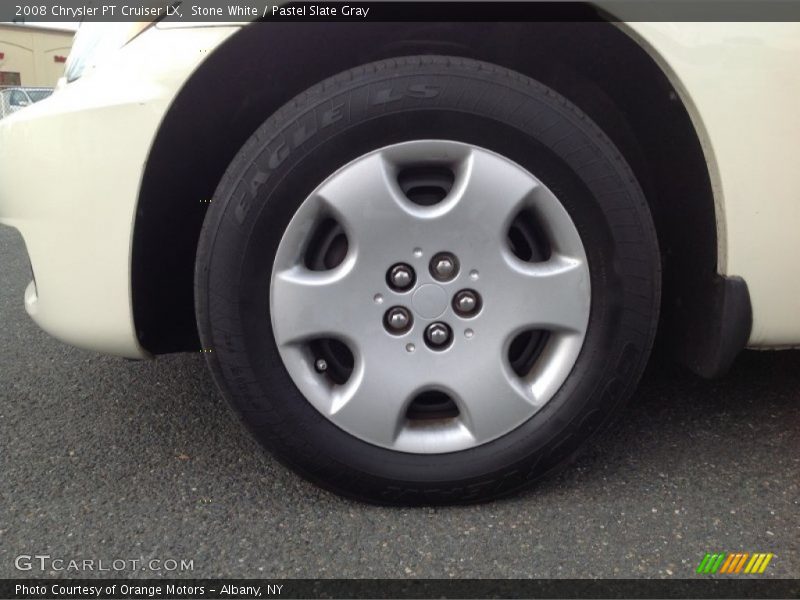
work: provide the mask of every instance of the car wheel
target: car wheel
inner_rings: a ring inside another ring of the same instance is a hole
[[[453,57],[425,56],[383,60],[339,74],[298,95],[263,124],[235,157],[214,195],[201,235],[196,272],[198,329],[216,382],[261,443],[301,474],[337,492],[375,502],[422,503],[461,502],[491,498],[519,489],[564,463],[619,410],[640,377],[653,341],[660,297],[660,263],[655,231],[645,198],[631,170],[609,139],[585,114],[553,90],[522,75],[494,65]]]

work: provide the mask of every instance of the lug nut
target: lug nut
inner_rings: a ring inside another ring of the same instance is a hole
[[[387,274],[387,282],[394,290],[403,291],[410,289],[414,285],[416,278],[413,268],[405,263],[398,263],[390,268]]]
[[[430,271],[433,277],[440,281],[447,281],[452,279],[458,274],[459,266],[457,258],[452,254],[448,252],[442,252],[435,255],[430,262]]]
[[[412,324],[412,317],[409,311],[405,307],[399,306],[390,308],[385,314],[384,319],[384,324],[391,334],[399,334],[409,330]]]
[[[327,362],[325,359],[320,358],[315,361],[315,368],[318,373],[322,373],[326,372],[328,367]]]
[[[451,328],[446,324],[441,322],[434,322],[427,327],[425,331],[425,339],[430,348],[437,349],[442,349],[448,345],[452,336]]]
[[[477,292],[470,290],[461,290],[453,297],[453,307],[456,313],[466,317],[475,315],[481,309],[481,299]]]

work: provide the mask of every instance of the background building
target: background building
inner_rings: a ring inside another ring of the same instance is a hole
[[[53,87],[64,72],[65,63],[71,47],[74,34],[73,30],[38,27],[34,25],[0,24],[0,87],[18,86]]]

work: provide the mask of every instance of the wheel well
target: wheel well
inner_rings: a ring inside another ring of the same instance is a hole
[[[704,155],[689,115],[664,73],[641,47],[616,26],[606,23],[339,23],[254,23],[242,29],[216,50],[190,78],[169,109],[156,138],[145,169],[137,211],[132,252],[132,280],[134,319],[140,344],[154,354],[199,349],[194,312],[193,283],[196,246],[208,202],[230,161],[255,129],[285,102],[316,82],[355,65],[393,56],[420,54],[460,55],[499,64],[545,83],[574,102],[607,132],[631,165],[643,187],[657,227],[664,271],[662,314],[659,338],[662,347],[682,348],[690,322],[683,309],[716,278],[717,251],[714,200]]]

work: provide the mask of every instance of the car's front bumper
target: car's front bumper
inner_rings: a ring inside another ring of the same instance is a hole
[[[0,121],[0,222],[18,228],[25,241],[35,277],[24,294],[27,312],[45,331],[72,345],[130,357],[147,356],[138,342],[132,315],[130,275],[131,239],[141,177],[161,120],[180,87],[208,53],[234,31],[236,27],[202,27],[187,29],[152,30],[138,38],[93,70],[47,99]]]

